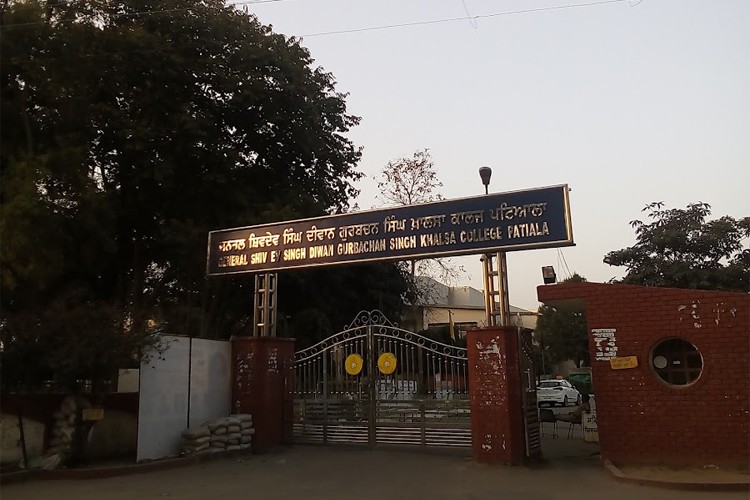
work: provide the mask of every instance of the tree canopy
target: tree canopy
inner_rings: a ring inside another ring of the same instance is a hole
[[[590,354],[588,345],[587,328],[585,313],[580,310],[562,307],[555,307],[547,305],[542,305],[539,310],[535,332],[535,340],[540,347],[544,357],[546,367],[569,360],[573,360],[578,368],[584,365],[590,365]],[[561,283],[585,282],[586,279],[575,273],[570,277]]]
[[[636,243],[632,247],[610,252],[604,258],[604,262],[613,266],[626,266],[627,272],[621,283],[654,286],[711,289],[745,292],[750,291],[750,250],[747,246],[747,240],[750,236],[750,216],[738,219],[728,216],[707,220],[711,213],[711,205],[701,202],[688,204],[685,209],[666,209],[663,202],[655,202],[647,205],[643,210],[652,223],[635,220],[630,223],[636,234]]]
[[[13,348],[38,344],[41,312],[58,311],[62,300],[69,314],[61,317],[59,342],[75,342],[75,327],[100,306],[112,314],[113,333],[145,332],[150,326],[192,335],[223,337],[247,331],[253,288],[249,278],[205,278],[206,238],[209,230],[342,212],[357,193],[353,183],[362,176],[356,167],[362,152],[345,135],[360,120],[346,111],[346,95],[336,90],[333,75],[316,66],[310,52],[293,37],[289,38],[219,0],[69,0],[61,3],[26,0],[3,3],[1,25],[0,235],[3,247],[0,259],[3,369]],[[381,296],[401,293],[400,272],[393,266],[360,266],[358,274],[381,277],[396,291],[374,287]],[[347,311],[313,293],[311,303],[328,311]],[[350,276],[352,269],[329,271],[328,275]],[[287,279],[285,284],[301,286],[298,279]],[[290,301],[286,311],[291,315],[297,305]]]

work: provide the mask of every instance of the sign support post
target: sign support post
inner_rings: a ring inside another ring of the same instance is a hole
[[[255,274],[254,304],[253,317],[253,331],[252,335],[255,337],[276,337],[277,313],[277,296],[276,292],[277,280],[277,273],[265,273]]]
[[[490,254],[482,255],[485,296],[485,303],[486,323],[487,327],[506,326],[510,325],[510,310],[508,290],[508,283],[507,262],[505,252],[498,252],[494,255]],[[497,267],[495,271],[495,263]]]
[[[499,325],[494,326],[509,326],[510,312],[508,285],[507,261],[505,252],[497,252],[497,264],[498,268],[497,272],[498,282],[499,308]]]

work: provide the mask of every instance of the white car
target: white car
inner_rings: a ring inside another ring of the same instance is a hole
[[[548,404],[552,406],[559,404],[563,406],[567,406],[572,403],[577,405],[581,404],[581,395],[578,390],[574,387],[566,380],[546,380],[539,383],[537,387],[537,397],[538,405]]]

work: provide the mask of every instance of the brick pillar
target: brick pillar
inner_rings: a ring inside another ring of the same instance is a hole
[[[522,392],[519,372],[517,327],[492,327],[470,330],[467,335],[472,438],[472,454],[474,459],[480,462],[519,465],[523,463],[525,455],[525,444],[522,405]]]
[[[255,431],[251,449],[256,453],[263,453],[285,442],[291,434],[291,428],[287,428],[291,424],[294,345],[294,339],[270,337],[232,337],[232,412],[237,413],[252,413]]]

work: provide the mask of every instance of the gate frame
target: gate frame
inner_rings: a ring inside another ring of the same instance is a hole
[[[331,412],[329,406],[333,402],[345,402],[346,398],[330,396],[345,393],[330,392],[329,368],[331,351],[345,345],[342,357],[347,355],[349,349],[365,358],[362,372],[356,375],[359,379],[344,379],[342,390],[346,390],[350,384],[360,390],[351,393],[367,395],[359,400],[367,403],[367,443],[371,447],[384,443],[378,439],[379,430],[385,433],[381,439],[391,440],[391,444],[415,444],[413,434],[405,431],[401,442],[393,443],[400,438],[387,433],[387,428],[419,429],[419,444],[423,446],[469,446],[468,434],[458,432],[450,437],[450,430],[470,430],[470,420],[459,415],[469,413],[470,407],[468,349],[443,343],[417,333],[406,330],[393,323],[378,309],[369,311],[360,311],[351,323],[342,330],[311,346],[294,353],[295,374],[293,379],[296,408],[299,400],[304,414],[299,421],[297,415],[293,417],[294,423],[305,426],[309,401],[320,401],[324,418],[322,425],[322,444],[328,444]],[[407,407],[410,401],[414,406],[405,410],[420,414],[419,426],[401,425],[381,416],[381,410],[389,399],[378,397],[378,388],[382,381],[416,380],[417,384],[414,390],[395,389],[392,394]],[[401,371],[402,379],[379,372],[377,366],[378,352],[390,352],[389,348],[400,355],[399,364],[408,371]],[[439,405],[445,407],[447,422],[426,422],[428,401],[465,401],[465,404],[458,403]],[[437,398],[438,388],[434,388],[430,397],[430,380],[436,380],[438,375],[450,377],[455,389],[450,389],[448,398]],[[312,395],[312,397],[297,397],[300,395]],[[351,426],[333,426],[347,429]],[[446,435],[438,431],[445,428]],[[322,383],[322,391],[317,390]]]
[[[525,431],[534,425],[523,410],[523,397],[529,393],[522,385],[518,327],[496,327],[470,330],[467,337],[467,383],[470,413],[471,454],[476,461],[519,465],[535,457],[532,444],[527,442]],[[233,337],[232,342],[232,408],[234,412],[254,414],[256,434],[253,444],[253,451],[262,453],[279,444],[293,442],[294,339],[267,337]],[[368,441],[374,443],[370,438],[377,429],[369,428]],[[423,405],[418,409],[423,420],[425,410]],[[406,334],[416,334],[393,326]],[[461,349],[454,346],[445,346],[455,349]]]

